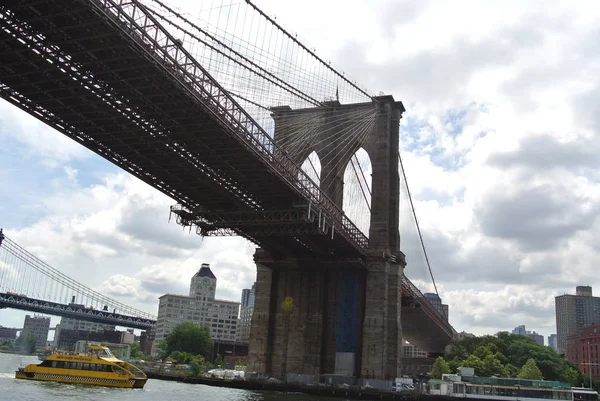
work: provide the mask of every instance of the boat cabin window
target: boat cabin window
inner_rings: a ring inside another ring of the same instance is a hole
[[[37,366],[44,367],[60,369],[65,369],[86,370],[104,372],[113,372],[113,366],[106,364],[82,363],[79,362],[55,361],[46,360],[42,362]]]
[[[61,361],[57,361],[45,360],[37,366],[44,367],[61,368],[65,368],[65,362]]]

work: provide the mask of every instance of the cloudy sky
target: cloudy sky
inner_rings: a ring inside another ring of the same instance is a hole
[[[520,1],[382,1],[375,3],[366,0],[289,2],[257,0],[256,4],[355,79],[374,93],[381,91],[403,101],[407,110],[402,123],[402,155],[440,294],[449,307],[453,327],[480,335],[523,325],[546,336],[555,332],[554,296],[573,292],[576,285],[600,286],[596,269],[600,244],[600,222],[596,218],[600,205],[600,176],[597,163],[600,123],[600,7],[596,2]],[[164,293],[187,293],[190,276],[206,261],[218,277],[217,296],[238,301],[241,290],[254,282],[253,245],[237,238],[205,238],[189,234],[168,219],[168,207],[175,202],[8,104],[0,100],[0,185],[2,197],[0,225],[12,239],[69,276],[109,296],[155,314],[158,296]],[[0,325],[21,327],[24,313],[0,309]]]

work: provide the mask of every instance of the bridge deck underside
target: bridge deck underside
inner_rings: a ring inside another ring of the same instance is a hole
[[[191,209],[203,208],[210,211],[290,210],[294,205],[307,203],[286,179],[269,167],[268,163],[238,138],[233,130],[167,66],[140,43],[128,36],[131,32],[119,28],[95,9],[91,1],[65,0],[47,0],[28,2],[5,0],[0,8],[4,16],[0,21],[0,50],[3,60],[0,66],[0,96],[181,203]],[[287,234],[283,228],[277,237],[262,226],[238,228],[237,232],[275,254],[297,255],[316,254],[360,255],[361,250],[341,236],[322,235],[318,233],[316,220],[294,221],[298,234]]]
[[[402,333],[403,339],[420,348],[429,352],[444,352],[446,346],[452,341],[454,333],[453,329],[447,321],[441,323],[438,317],[432,318],[432,313],[436,313],[430,305],[425,304],[426,300],[418,300],[403,292],[402,297],[402,308],[401,313]]]

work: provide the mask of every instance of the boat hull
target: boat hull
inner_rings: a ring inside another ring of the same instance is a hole
[[[38,381],[47,381],[63,383],[78,384],[83,384],[108,387],[129,388],[143,388],[148,378],[139,378],[117,379],[93,377],[88,377],[81,375],[68,375],[62,374],[40,373],[32,372],[16,371],[15,378],[20,379]]]

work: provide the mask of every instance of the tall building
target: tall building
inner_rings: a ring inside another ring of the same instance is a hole
[[[432,305],[436,309],[448,320],[449,318],[449,308],[447,304],[443,304],[441,299],[437,293],[425,293],[424,295],[426,298]]]
[[[75,345],[80,341],[93,341],[113,343],[120,343],[122,339],[122,331],[90,331],[70,329],[62,329],[57,341],[53,343],[54,347],[63,351],[75,351]]]
[[[591,373],[593,380],[600,379],[600,353],[599,349],[600,343],[600,324],[596,324],[578,329],[577,334],[567,337],[566,344],[566,355],[569,362],[576,366],[581,374],[586,377]]]
[[[576,295],[568,294],[555,297],[555,305],[557,336],[557,345],[559,354],[567,354],[567,337],[579,334],[577,330],[595,323],[600,323],[600,297],[594,297],[592,293],[592,287],[588,286],[576,286]]]
[[[215,299],[217,279],[211,270],[209,264],[203,263],[201,268],[192,278],[190,282],[190,291],[188,296],[172,294],[165,294],[159,298],[159,303],[155,337],[152,348],[152,355],[158,354],[158,344],[180,323],[189,321],[195,324],[208,326],[212,340],[227,341],[236,341],[237,323],[240,303],[231,301]]]
[[[214,300],[216,291],[216,285],[217,281],[216,277],[211,270],[209,264],[203,263],[200,270],[191,278],[189,296],[198,299],[203,302],[210,302]]]
[[[238,322],[237,333],[237,337],[235,341],[245,343],[249,342],[250,336],[251,322],[254,308],[255,294],[255,284],[253,284],[251,289],[243,289],[242,292],[240,312],[240,317]]]
[[[48,336],[50,324],[50,317],[40,316],[35,315],[32,318],[30,315],[26,315],[25,318],[23,328],[21,335],[24,339],[26,339],[32,336],[36,339],[36,347],[41,348],[47,345]]]
[[[106,331],[115,330],[116,326],[114,325],[85,321],[73,318],[62,317],[59,324],[61,329],[76,330],[82,330],[94,332]]]
[[[403,339],[402,352],[402,357],[405,358],[426,358],[427,356],[427,352],[404,340]]]
[[[115,325],[104,324],[100,323],[85,321],[73,318],[62,317],[59,324],[56,325],[55,334],[53,342],[54,347],[58,348],[61,343],[61,332],[72,331],[76,331],[84,333],[111,331],[115,331],[116,327]],[[85,339],[85,337],[80,339]]]
[[[552,335],[548,336],[548,346],[552,348],[555,352],[558,352],[557,337],[557,335],[555,334],[550,334]]]
[[[534,331],[532,331],[526,330],[526,326],[524,325],[519,325],[512,330],[512,334],[521,335],[530,338],[540,345],[544,345],[544,337]]]
[[[243,289],[242,292],[241,303],[241,307],[254,306],[255,298],[255,285],[254,283],[250,289]]]
[[[16,339],[17,335],[17,329],[13,328],[8,328],[1,326],[0,327],[0,342],[3,342],[7,340],[12,340]]]
[[[541,335],[535,332],[536,331],[530,332],[528,331],[526,334],[527,337],[530,338],[536,342],[537,344],[544,345],[544,337]]]
[[[151,355],[153,342],[154,344],[155,333],[154,328],[150,330],[143,331],[140,333],[140,337],[139,344],[140,342],[140,347],[144,355]]]
[[[427,357],[427,352],[403,340],[402,351],[402,375],[413,375],[424,374],[431,371],[431,368],[435,359]]]

